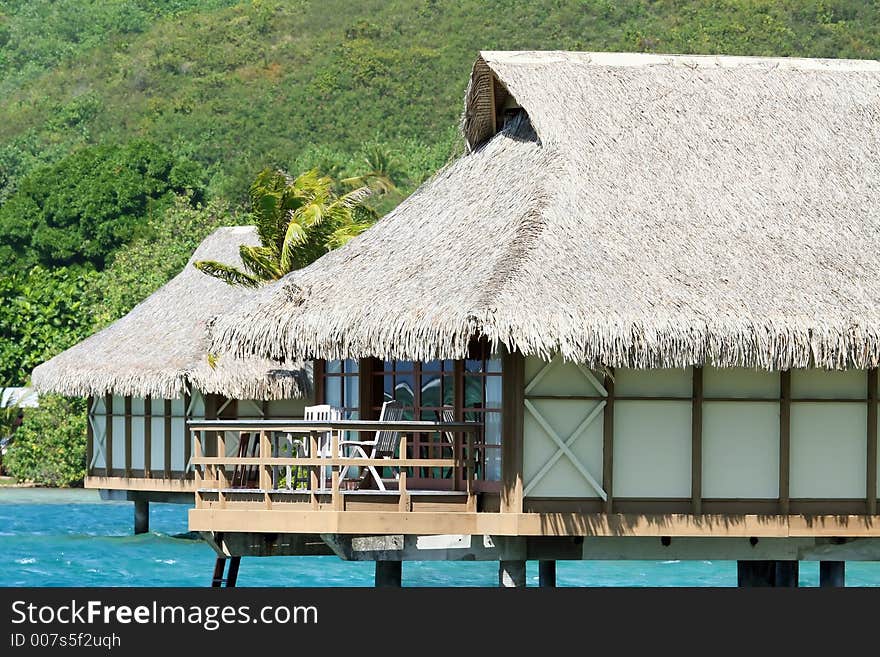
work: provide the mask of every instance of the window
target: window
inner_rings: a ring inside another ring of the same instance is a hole
[[[324,402],[341,409],[345,419],[359,419],[360,415],[358,360],[334,360],[326,361],[324,365]]]

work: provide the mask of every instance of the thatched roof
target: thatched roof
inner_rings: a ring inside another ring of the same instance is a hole
[[[878,366],[880,357],[880,62],[547,52],[485,52],[474,66],[462,127],[471,151],[444,169],[363,235],[254,297],[218,321],[212,333],[215,344],[249,353],[335,357],[375,356],[405,358],[464,357],[469,336],[480,335],[523,352],[546,357],[558,351],[566,358],[595,365],[646,367],[704,364],[774,368],[817,366],[832,368]]]
[[[197,270],[192,263],[198,260],[214,260],[241,267],[238,251],[241,244],[258,245],[255,227],[225,227],[216,230],[201,243],[182,272],[116,322],[34,369],[31,381],[37,390],[75,396],[102,395],[108,393],[141,397],[177,398],[190,386],[207,393],[217,393],[240,399],[270,399],[300,397],[309,390],[309,373],[300,365],[290,369],[260,358],[238,359],[226,354],[220,354],[213,369],[208,362],[206,322],[221,311],[235,307],[254,294],[254,290],[230,286]]]

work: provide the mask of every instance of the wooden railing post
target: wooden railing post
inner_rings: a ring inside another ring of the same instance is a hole
[[[318,479],[319,466],[313,465],[309,467],[310,477],[310,502],[313,510],[318,510],[318,505],[317,491],[319,486]],[[310,429],[309,436],[309,454],[310,458],[315,459],[318,454],[318,447],[317,432]]]
[[[271,442],[267,431],[261,430],[259,436],[260,443],[259,446],[259,485],[263,492],[265,505],[267,509],[271,508],[271,499],[270,492],[273,487],[272,483],[271,466],[266,462],[271,456]]]
[[[193,474],[195,493],[195,508],[202,508],[202,495],[200,491],[203,478],[201,469],[199,465],[193,465]],[[202,438],[203,432],[194,430],[191,433],[193,440],[193,450],[195,458],[201,458],[202,454]]]
[[[466,484],[467,498],[467,505],[466,507],[468,512],[476,512],[476,499],[474,489],[474,464],[475,460],[474,447],[474,435],[472,431],[467,431],[467,455],[466,474],[467,480]]]
[[[399,512],[408,512],[410,509],[410,501],[407,489],[407,473],[404,467],[400,465],[399,472],[399,479],[398,483],[399,493]],[[399,447],[399,457],[401,461],[406,461],[407,455],[407,442],[406,435],[402,434]]]
[[[228,476],[225,464],[220,463],[217,468],[217,477],[218,501],[220,508],[226,508],[226,493],[223,491],[229,487]],[[225,458],[227,453],[226,448],[226,431],[219,431],[217,434],[217,456]]]
[[[340,511],[344,510],[344,505],[342,495],[340,489],[340,468],[338,464],[334,463],[332,467],[331,482],[331,498],[332,506],[335,511]],[[331,430],[330,434],[331,440],[331,456],[334,461],[339,457],[339,440],[340,432]]]

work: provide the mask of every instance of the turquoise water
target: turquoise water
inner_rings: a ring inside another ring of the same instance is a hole
[[[209,586],[215,555],[205,543],[187,537],[186,505],[151,504],[151,534],[132,536],[133,504],[100,501],[95,490],[0,489],[0,549],[2,586]],[[736,586],[736,562],[723,561],[675,562],[593,562],[558,562],[558,585],[563,586]],[[335,557],[275,557],[242,559],[238,586],[372,586],[373,566],[369,563],[344,562]],[[406,562],[403,571],[404,586],[496,586],[498,565],[492,562]],[[853,563],[847,563],[847,584],[855,586],[880,586],[880,563]],[[800,569],[800,585],[815,586],[818,581],[818,564],[803,562]],[[537,584],[537,563],[528,562],[529,585]]]

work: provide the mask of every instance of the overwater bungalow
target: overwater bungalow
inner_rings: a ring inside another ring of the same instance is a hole
[[[878,367],[880,360],[880,195],[880,62],[557,52],[483,52],[473,67],[461,126],[467,150],[363,235],[229,309],[212,325],[213,348],[268,358],[313,358],[317,401],[340,409],[337,418],[310,422],[193,422],[200,482],[188,522],[230,557],[264,553],[262,536],[281,536],[276,554],[302,554],[321,541],[345,559],[376,560],[378,583],[400,584],[402,560],[497,559],[501,584],[525,585],[525,560],[539,559],[541,583],[553,585],[558,559],[737,559],[741,584],[796,584],[799,560],[821,561],[822,584],[842,583],[844,561],[880,559],[878,500]],[[252,460],[204,456],[229,431],[258,432],[262,449]],[[296,459],[279,458],[272,448],[274,436],[300,431],[313,450]],[[277,472],[286,467],[308,468],[311,476],[300,487],[279,486]],[[230,474],[249,466],[260,471],[250,487],[230,485]],[[377,419],[394,399],[405,413]],[[346,440],[374,439],[354,453]]]
[[[31,382],[38,391],[88,398],[88,467],[84,487],[100,490],[104,499],[135,501],[135,533],[148,531],[149,501],[193,503],[192,443],[185,423],[192,419],[298,417],[311,394],[310,367],[285,367],[265,359],[238,359],[221,355],[209,363],[206,322],[218,312],[232,308],[254,293],[249,289],[230,286],[197,270],[191,263],[200,260],[214,260],[240,267],[239,246],[259,244],[255,227],[226,227],[217,229],[198,247],[186,267],[174,278],[116,322],[34,369]]]

